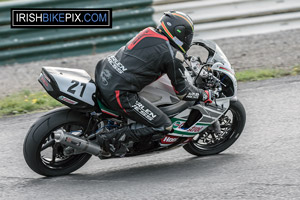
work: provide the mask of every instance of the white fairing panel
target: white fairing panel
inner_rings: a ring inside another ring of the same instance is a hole
[[[235,77],[235,73],[233,69],[232,69],[230,64],[228,63],[223,64],[219,62],[217,62],[213,64],[212,69],[213,70],[218,71],[225,74],[229,77],[232,82],[232,84],[234,92],[233,96],[231,96],[225,97],[229,99],[230,99],[236,96],[237,96],[237,81]]]
[[[64,68],[54,67],[43,67],[52,75],[56,82],[60,91],[64,93],[74,97],[74,98],[93,106],[95,104],[92,98],[93,94],[96,92],[96,88],[95,84],[90,80],[92,80],[90,76],[85,70],[77,69]]]

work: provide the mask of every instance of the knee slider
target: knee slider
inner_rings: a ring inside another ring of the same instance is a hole
[[[156,130],[154,131],[159,132],[163,134],[166,134],[172,131],[172,127],[174,126],[171,125],[169,126],[164,126],[156,128],[153,128],[153,130]]]
[[[172,131],[173,127],[173,125],[169,125],[171,126],[167,126],[165,129],[170,132]]]

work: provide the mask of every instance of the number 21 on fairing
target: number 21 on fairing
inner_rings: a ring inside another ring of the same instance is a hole
[[[86,84],[85,83],[81,83],[81,84],[79,82],[75,80],[72,80],[71,82],[72,84],[68,89],[67,91],[72,94],[76,94],[74,93],[78,90],[76,89],[79,89],[77,86],[80,84],[80,86],[79,87],[81,86],[82,88],[81,87],[80,97],[82,97],[86,87]]]

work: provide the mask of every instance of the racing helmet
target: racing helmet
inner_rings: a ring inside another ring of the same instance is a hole
[[[192,20],[188,15],[181,12],[175,11],[167,11],[169,12],[165,12],[163,16],[161,17],[159,25],[157,27],[169,40],[172,46],[180,50],[181,52],[186,53],[189,49],[191,45],[193,37],[194,29],[193,21]]]

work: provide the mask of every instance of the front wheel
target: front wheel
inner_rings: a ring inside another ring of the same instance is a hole
[[[231,101],[230,106],[228,110],[219,120],[221,128],[221,134],[215,134],[213,130],[208,129],[203,133],[201,133],[195,136],[192,141],[185,145],[184,148],[186,151],[194,155],[200,156],[204,156],[217,154],[225,150],[231,146],[238,138],[242,132],[244,128],[246,120],[246,113],[244,108],[241,102],[239,100],[235,101]]]
[[[28,132],[24,142],[23,148],[23,152],[25,160],[28,165],[32,170],[41,175],[48,176],[56,176],[65,175],[70,173],[80,168],[90,159],[91,155],[84,153],[75,155],[65,156],[64,151],[66,147],[59,143],[55,143],[54,137],[54,133],[56,130],[63,129],[64,131],[71,132],[77,135],[82,135],[86,129],[88,122],[88,118],[83,114],[72,110],[67,108],[63,108],[51,112],[43,116],[36,122],[32,126]]]

